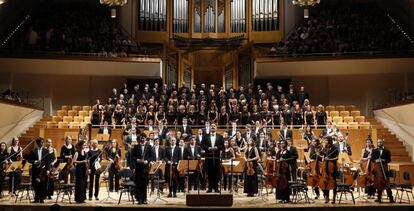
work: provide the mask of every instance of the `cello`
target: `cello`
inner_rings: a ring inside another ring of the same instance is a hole
[[[360,162],[360,166],[361,170],[360,175],[358,182],[358,186],[361,187],[363,187],[372,186],[374,182],[374,176],[373,174],[374,164],[371,159],[371,157],[372,149],[367,156],[368,159],[366,160],[361,160]]]
[[[315,149],[316,159],[311,161],[309,165],[310,174],[309,175],[307,179],[307,184],[312,187],[316,187],[319,185],[320,175],[320,171],[322,167],[322,164],[319,158],[319,148],[317,149]]]
[[[323,162],[323,166],[321,169],[321,174],[319,182],[319,187],[323,190],[332,190],[334,189],[336,185],[336,181],[333,175],[334,171],[336,171],[336,167],[335,163],[331,162],[333,160],[327,159],[325,159],[338,151],[339,150],[335,149],[329,154],[324,156]],[[326,148],[324,149],[325,153],[323,154],[327,154],[327,152],[325,151],[330,150]]]

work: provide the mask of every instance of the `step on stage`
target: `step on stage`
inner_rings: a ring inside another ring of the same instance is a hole
[[[15,198],[8,197],[7,195],[0,199],[0,210],[12,211],[16,210],[31,211],[74,211],[78,210],[95,211],[109,211],[134,210],[138,208],[145,210],[157,210],[161,209],[176,210],[196,210],[201,209],[205,210],[224,209],[261,210],[272,210],[280,208],[289,208],[289,210],[299,210],[304,211],[308,210],[315,211],[347,211],[352,209],[352,211],[364,211],[368,210],[383,211],[394,209],[400,211],[414,211],[414,200],[410,197],[410,204],[405,196],[402,203],[389,204],[388,200],[384,199],[384,203],[376,203],[372,200],[368,200],[357,198],[355,206],[350,198],[343,198],[341,204],[325,204],[322,199],[317,200],[306,203],[302,201],[295,203],[284,204],[276,202],[274,194],[252,197],[248,197],[244,194],[240,193],[230,194],[227,192],[207,194],[201,191],[199,197],[195,191],[189,194],[177,193],[177,198],[167,198],[165,194],[160,197],[164,200],[157,199],[156,193],[149,196],[147,205],[132,204],[132,201],[128,201],[128,197],[124,195],[119,206],[118,203],[119,195],[111,192],[109,200],[101,200],[107,198],[107,193],[102,189],[100,196],[101,201],[86,201],[86,203],[78,204],[74,203],[72,198],[72,204],[65,200],[62,203],[60,199],[57,205],[55,196],[50,200],[46,200],[44,204],[36,204],[30,203],[25,197],[20,201],[15,202]],[[201,203],[201,206],[194,206],[190,203]],[[206,206],[210,204],[213,206]]]

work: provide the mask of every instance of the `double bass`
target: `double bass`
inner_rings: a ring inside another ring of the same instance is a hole
[[[309,173],[310,173],[307,179],[307,184],[312,187],[318,187],[320,178],[320,171],[322,168],[322,163],[319,158],[319,153],[320,149],[318,148],[315,149],[316,159],[311,161],[309,164]]]
[[[374,182],[374,176],[372,172],[372,171],[374,168],[374,164],[371,159],[370,157],[369,159],[360,161],[360,166],[361,170],[360,175],[358,181],[359,187],[363,187],[372,186]],[[371,156],[372,150],[368,156],[369,157]]]
[[[276,187],[280,189],[284,189],[288,188],[288,180],[287,176],[289,173],[289,166],[288,159],[283,159],[283,156],[281,151],[279,155],[279,160],[277,160],[276,180]],[[286,152],[287,153],[288,153],[287,149]]]
[[[326,151],[330,149],[325,148],[324,151],[325,151],[324,155],[325,154],[323,161],[323,165],[321,169],[321,174],[319,182],[319,188],[321,188],[323,190],[333,190],[336,186],[336,180],[333,174],[336,170],[336,166],[335,163],[331,162],[331,160],[325,159],[338,151],[339,150],[335,149],[330,154],[326,155],[328,152]]]
[[[374,165],[374,169],[373,171],[375,172],[374,181],[374,187],[378,190],[384,190],[389,184],[389,179],[387,175],[388,170],[388,166],[387,164],[386,166],[381,157],[379,158],[380,162],[376,162]]]

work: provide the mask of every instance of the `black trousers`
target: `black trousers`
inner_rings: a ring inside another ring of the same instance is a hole
[[[16,171],[10,173],[9,176],[9,192],[14,193],[21,182],[21,172],[20,170],[16,170]]]
[[[89,175],[89,189],[88,194],[89,192],[89,198],[92,198],[92,196],[98,197],[99,196],[99,192],[100,184],[99,185],[100,174],[96,174],[96,172],[95,168],[90,168],[91,171]],[[93,189],[95,190],[93,193]]]
[[[188,183],[188,190],[198,190],[199,187],[198,186],[199,180],[201,176],[199,172],[194,172],[191,174],[189,174]]]
[[[109,191],[113,191],[115,185],[115,191],[118,191],[119,189],[119,179],[118,168],[117,170],[113,164],[112,164],[109,170]]]
[[[205,161],[206,165],[206,171],[208,179],[208,190],[214,190],[218,191],[218,184],[220,180],[220,173],[221,175],[220,168],[220,159],[216,158],[215,159],[209,158],[208,157]]]
[[[37,202],[45,199],[46,189],[46,179],[38,176],[40,173],[39,171],[32,169],[32,184],[34,191],[34,200],[37,201]]]
[[[47,187],[46,196],[51,197],[52,197],[54,193],[54,189],[55,181],[49,178],[47,180]]]
[[[3,195],[3,185],[5,177],[3,174],[3,172],[0,172],[0,197],[4,196]]]
[[[178,177],[179,171],[178,173],[177,167],[176,165],[172,165],[173,170],[172,170],[174,175],[171,175],[171,166],[167,164],[165,172],[166,171],[167,178],[166,179],[167,183],[168,181],[169,187],[169,193],[175,195],[177,193],[178,183]]]
[[[135,178],[136,189],[135,187],[136,197],[136,198],[138,201],[139,202],[146,202],[147,200],[147,195],[148,177],[148,171],[146,171],[146,168],[148,167],[138,167],[137,165],[136,169]]]
[[[329,199],[329,196],[330,190],[323,190],[323,194],[325,199]],[[333,201],[335,201],[337,193],[336,186],[333,190]]]
[[[393,197],[391,189],[388,187],[389,188],[385,188],[385,189],[387,193],[388,198],[391,199]],[[378,189],[377,192],[377,196],[380,201],[381,199],[383,190]]]

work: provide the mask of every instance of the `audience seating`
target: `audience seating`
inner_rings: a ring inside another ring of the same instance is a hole
[[[346,110],[351,112],[352,111],[356,110],[356,106],[354,105],[348,105],[347,107],[346,105]]]
[[[356,117],[356,116],[360,116],[360,111],[358,110],[353,110],[355,111],[351,111],[351,116]]]
[[[48,121],[47,124],[47,126],[45,127],[50,128],[57,128],[58,126],[58,122],[50,121]]]
[[[67,122],[68,123],[73,121],[73,117],[71,116],[64,116],[63,118],[63,122]]]
[[[354,117],[350,116],[345,116],[344,118],[343,116],[343,120],[345,123],[349,123],[354,122]]]
[[[339,116],[334,116],[333,118],[333,122],[336,123],[342,123],[343,122],[343,118]]]
[[[67,116],[67,110],[58,110],[57,112],[57,116],[64,117],[62,116]]]
[[[349,111],[340,111],[340,116],[345,117],[350,115]]]
[[[365,117],[363,116],[356,116],[355,118],[355,122],[362,123],[360,122],[365,122]]]
[[[78,115],[84,117],[89,115],[89,112],[87,111],[80,111],[79,110]]]
[[[67,129],[69,124],[68,122],[59,122],[58,124],[58,128],[65,129]]]
[[[81,106],[72,106],[72,110],[76,110],[77,112],[81,110]]]
[[[335,110],[335,106],[326,106],[326,109],[324,109],[328,112],[333,111]]]
[[[80,123],[78,122],[70,122],[69,124],[69,128],[74,129],[80,128]]]
[[[362,122],[358,123],[360,124],[360,129],[370,129],[370,123],[368,122]]]
[[[62,105],[61,108],[61,110],[63,110],[67,111],[71,109],[71,106],[67,105]]]
[[[338,105],[337,107],[336,105],[336,110],[340,112],[345,111],[345,106],[343,105]]]
[[[87,112],[91,111],[91,106],[82,106],[82,111],[87,111]]]
[[[75,116],[73,120],[73,122],[75,122],[79,123],[83,122],[84,117],[82,116]]]
[[[358,129],[359,126],[357,122],[349,122],[348,125],[348,129]]]
[[[335,117],[339,116],[339,112],[337,111],[330,111],[329,114],[329,116],[334,117]]]
[[[62,119],[62,116],[53,116],[52,119],[53,122],[58,122],[62,121],[63,117]]]
[[[77,116],[78,112],[79,111],[73,110],[69,110],[68,112],[68,116],[73,116],[71,117],[76,116]]]

